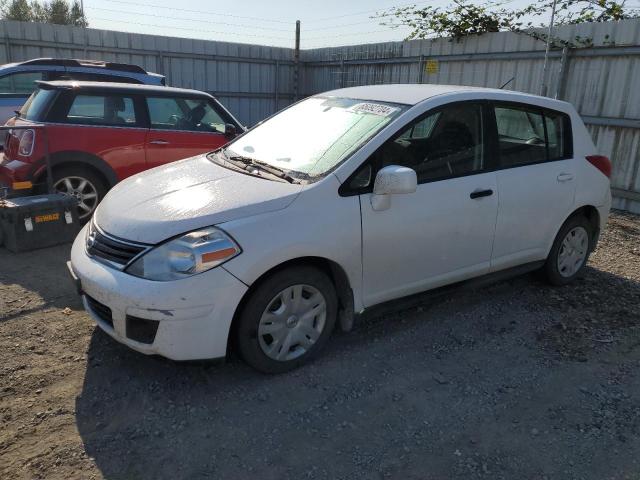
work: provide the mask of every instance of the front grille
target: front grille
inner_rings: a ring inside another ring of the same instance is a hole
[[[101,321],[105,323],[112,328],[113,328],[112,312],[110,308],[87,295],[85,295],[88,305],[91,310]]]
[[[92,223],[87,238],[87,251],[90,256],[106,260],[111,264],[116,266],[123,267],[127,265],[132,259],[145,250],[147,246],[117,239],[100,232]]]

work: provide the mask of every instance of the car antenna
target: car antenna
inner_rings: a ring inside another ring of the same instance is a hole
[[[514,80],[515,80],[515,76],[514,76],[511,78],[498,89],[503,89],[510,83]]]

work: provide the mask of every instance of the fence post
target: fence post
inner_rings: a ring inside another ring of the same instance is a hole
[[[566,82],[568,69],[569,57],[569,48],[565,45],[562,50],[561,60],[560,65],[554,98],[557,99],[561,99],[564,97],[564,93]]]
[[[275,66],[274,97],[274,113],[278,111],[279,95],[279,62],[277,59],[275,62]]]
[[[424,68],[424,55],[421,54],[420,56],[419,63],[418,82],[420,84],[424,83],[423,82]]]
[[[5,38],[5,47],[6,51],[7,63],[11,63],[12,62],[11,47],[10,39],[7,35]]]
[[[296,23],[295,38],[294,61],[294,101],[298,101],[299,91],[299,68],[300,46],[300,20],[297,20]]]

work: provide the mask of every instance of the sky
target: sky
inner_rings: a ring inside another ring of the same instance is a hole
[[[301,20],[301,49],[309,48],[403,40],[409,32],[408,28],[393,29],[379,24],[380,20],[371,17],[391,7],[413,5],[421,6],[450,4],[448,0],[440,0],[407,2],[407,0],[240,0],[217,1],[213,0],[128,0],[84,0],[85,11],[90,27],[102,29],[170,36],[290,47],[294,46],[296,20]],[[520,7],[527,4],[528,0],[506,0],[510,5]]]

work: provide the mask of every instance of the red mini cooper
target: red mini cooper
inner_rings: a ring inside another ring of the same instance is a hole
[[[42,191],[46,184],[46,154],[48,149],[54,187],[57,191],[75,196],[78,200],[80,219],[87,219],[110,188],[122,179],[147,169],[216,149],[244,131],[244,127],[211,95],[198,91],[159,86],[73,81],[36,82],[38,87],[14,118],[7,122],[7,126],[26,126],[33,125],[33,129],[17,129],[10,132],[5,141],[4,150],[0,155],[0,186],[7,187],[11,195]]]

